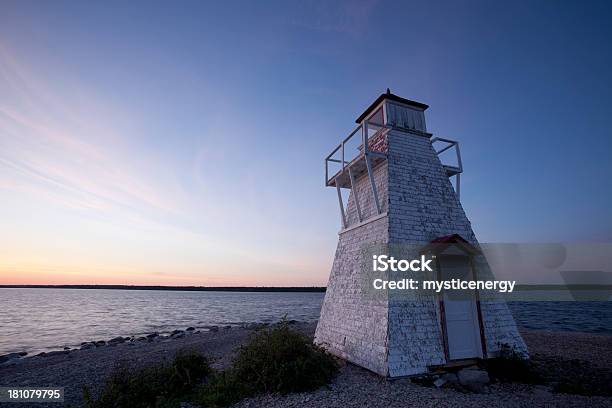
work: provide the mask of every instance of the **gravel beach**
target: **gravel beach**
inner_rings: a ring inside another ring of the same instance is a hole
[[[233,353],[254,331],[253,327],[234,327],[202,332],[190,332],[176,333],[173,338],[160,336],[147,340],[133,341],[125,340],[97,347],[88,345],[83,349],[17,359],[0,367],[0,386],[52,386],[65,387],[65,402],[79,406],[82,402],[82,386],[87,385],[95,392],[115,366],[142,366],[171,358],[180,348],[198,351],[210,357],[215,368],[222,369],[230,364]],[[408,379],[386,380],[368,371],[350,364],[344,364],[332,384],[313,392],[285,395],[267,395],[241,401],[236,407],[427,407],[431,406],[440,407],[474,406],[501,407],[563,406],[572,407],[612,407],[612,398],[601,396],[585,396],[552,392],[551,388],[546,386],[500,383],[491,384],[487,393],[479,394],[462,393],[454,390],[421,386]],[[534,360],[559,363],[562,370],[566,365],[592,368],[597,375],[609,376],[612,365],[612,337],[580,333],[537,331],[522,331]],[[297,323],[292,326],[310,336],[314,333],[315,323]],[[2,407],[56,407],[62,404],[26,404],[4,403]]]

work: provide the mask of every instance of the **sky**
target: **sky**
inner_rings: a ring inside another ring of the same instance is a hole
[[[354,126],[354,119],[387,87],[400,96],[430,104],[426,126],[434,135],[460,140],[463,162],[461,201],[480,242],[610,242],[612,238],[612,132],[608,123],[612,115],[612,48],[611,3],[594,1],[472,2],[391,2],[370,0],[350,2],[304,1],[256,2],[118,2],[0,1],[0,284],[104,284],[322,286],[327,282],[341,224],[335,190],[323,187],[323,158]]]

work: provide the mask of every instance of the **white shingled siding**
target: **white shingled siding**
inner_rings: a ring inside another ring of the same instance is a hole
[[[412,244],[416,247],[424,245],[439,236],[458,234],[477,247],[478,243],[469,222],[439,159],[426,136],[394,129],[388,133],[388,160],[374,168],[375,180],[385,216],[374,221],[341,233],[314,342],[322,345],[332,353],[385,376],[398,377],[426,372],[429,366],[444,364],[445,359],[438,301],[437,297],[409,299],[393,295],[383,298],[375,298],[364,290],[365,279],[361,263],[363,248],[375,244],[389,245]],[[481,305],[486,345],[489,357],[495,355],[502,343],[514,346],[521,352],[526,352],[526,348],[507,306],[503,301],[486,299]],[[356,181],[362,211],[366,218],[377,213],[369,180],[365,175]],[[481,256],[475,260],[476,274],[481,278],[491,274],[485,259]],[[347,206],[349,226],[357,223],[357,211],[352,193]]]
[[[334,354],[382,375],[387,375],[386,357],[387,353],[387,326],[388,306],[384,299],[375,299],[363,290],[364,280],[361,263],[362,259],[361,250],[368,245],[383,244],[388,241],[388,218],[384,217],[340,234],[335,257],[329,280],[320,318],[315,335],[315,342],[322,345]],[[366,174],[356,180],[358,193],[363,214],[374,215],[378,212],[371,193],[371,184]],[[376,183],[381,191],[381,198],[386,204],[387,165],[384,161],[374,169]],[[353,193],[348,200],[347,209],[349,225],[358,223]]]

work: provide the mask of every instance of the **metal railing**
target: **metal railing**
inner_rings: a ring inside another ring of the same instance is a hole
[[[330,163],[335,163],[340,164],[340,170],[331,175],[333,176],[337,174],[345,171],[348,164],[357,157],[371,153],[381,153],[376,151],[372,151],[370,147],[369,142],[372,138],[378,135],[381,130],[386,128],[385,126],[375,125],[370,125],[366,119],[363,123],[354,128],[342,142],[335,147],[325,159],[325,183],[327,187],[330,181],[329,172]],[[346,145],[359,133],[360,134],[361,142],[357,149],[360,151],[353,156],[347,157]],[[340,152],[340,158],[332,158],[339,150]],[[375,131],[370,135],[371,131]]]
[[[447,144],[439,150],[434,150],[439,157],[443,153],[453,148],[455,149],[456,158],[457,162],[457,166],[450,165],[442,163],[444,168],[447,170],[447,174],[449,177],[456,176],[456,185],[455,187],[457,198],[460,199],[460,175],[463,171],[463,169],[459,145],[458,141],[437,137],[431,139],[432,146],[437,142],[441,142]]]

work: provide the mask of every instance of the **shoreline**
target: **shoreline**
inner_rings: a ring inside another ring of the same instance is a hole
[[[238,329],[255,330],[273,326],[278,323],[262,322],[241,322],[213,325],[193,326],[189,326],[183,329],[177,329],[125,335],[115,335],[107,339],[93,339],[63,346],[50,346],[30,351],[21,350],[17,348],[11,351],[0,354],[0,368],[10,365],[19,364],[19,361],[35,357],[65,354],[79,350],[85,350],[98,347],[111,346],[127,343],[127,344],[178,339],[187,335],[191,335],[211,332],[213,333],[223,330]],[[545,332],[559,335],[568,334],[591,335],[595,336],[608,337],[612,340],[612,334],[606,333],[601,333],[585,332],[570,330],[556,330],[519,327],[521,333],[539,332],[543,333]],[[312,325],[316,326],[318,320],[308,321],[303,321],[289,320],[289,324]]]
[[[241,327],[221,328],[209,331],[183,330],[172,336],[142,336],[148,340],[122,341],[107,341],[103,344],[82,347],[69,350],[60,350],[43,354],[14,358],[0,365],[0,386],[48,386],[65,387],[65,403],[78,405],[82,403],[82,386],[87,385],[93,392],[97,392],[108,375],[116,368],[121,366],[132,367],[140,367],[155,364],[172,359],[175,353],[182,349],[195,351],[207,356],[211,361],[211,367],[221,370],[228,366],[235,350],[257,329],[269,325],[256,323],[250,323]],[[294,321],[290,326],[309,335],[314,333],[315,324]],[[57,404],[36,403],[36,407],[57,407]],[[13,405],[4,405],[0,402],[0,407]]]
[[[97,338],[60,346],[49,346],[28,351],[17,347],[7,351],[0,353],[0,368],[7,365],[8,361],[2,357],[9,356],[13,359],[15,354],[19,354],[20,359],[30,358],[38,356],[50,355],[70,352],[82,349],[89,349],[92,345],[99,347],[110,345],[148,341],[152,338],[156,338],[160,340],[176,339],[188,335],[212,332],[216,332],[220,330],[237,329],[243,329],[252,330],[272,326],[277,322],[256,322],[231,322],[216,324],[197,326],[188,326],[184,328],[180,328],[132,334],[115,334],[105,339]],[[565,333],[590,335],[608,337],[612,338],[612,334],[605,332],[595,332],[572,330],[560,330],[533,328],[518,326],[520,332],[546,332],[562,334]],[[315,325],[319,320],[305,320],[301,321],[293,320],[289,320],[290,324],[296,324]]]
[[[62,386],[66,388],[66,403],[78,404],[82,402],[81,387],[87,384],[95,393],[103,383],[107,375],[117,366],[140,367],[170,359],[181,349],[195,350],[209,357],[214,368],[222,370],[228,367],[236,349],[245,342],[256,329],[270,325],[253,323],[242,327],[220,327],[207,331],[188,330],[178,331],[172,336],[154,336],[146,339],[105,341],[105,345],[94,345],[17,359],[14,364],[0,366],[0,386]],[[409,379],[396,379],[388,380],[350,363],[344,363],[340,373],[330,386],[309,393],[291,394],[286,396],[266,395],[237,403],[238,407],[279,406],[301,405],[314,407],[325,406],[346,406],[354,396],[349,392],[363,394],[368,406],[406,406],[401,401],[413,401],[417,407],[419,400],[415,397],[435,399],[439,403],[444,399],[449,406],[465,405],[493,407],[526,404],[534,405],[595,406],[610,406],[612,398],[600,396],[586,396],[550,392],[550,387],[532,386],[524,384],[492,384],[487,394],[463,394],[452,390],[431,388],[415,384]],[[565,361],[569,364],[590,367],[598,373],[612,366],[612,336],[599,334],[529,330],[522,331],[533,359],[539,361]],[[310,337],[314,335],[315,323],[293,321],[290,326]]]
[[[8,363],[2,358],[9,355],[20,354],[20,358],[26,358],[63,353],[83,349],[83,345],[87,349],[91,348],[89,344],[95,345],[99,347],[107,345],[126,343],[138,342],[153,338],[163,340],[180,338],[186,335],[214,332],[221,330],[236,329],[248,329],[252,330],[273,325],[276,323],[264,322],[234,322],[222,324],[212,325],[190,326],[180,328],[132,334],[117,334],[110,336],[107,335],[108,339],[102,338],[87,340],[59,346],[48,346],[28,351],[17,347],[7,351],[0,353],[0,368]],[[300,321],[301,324],[316,324],[316,320],[312,321]],[[299,323],[295,320],[289,320],[290,324]]]

